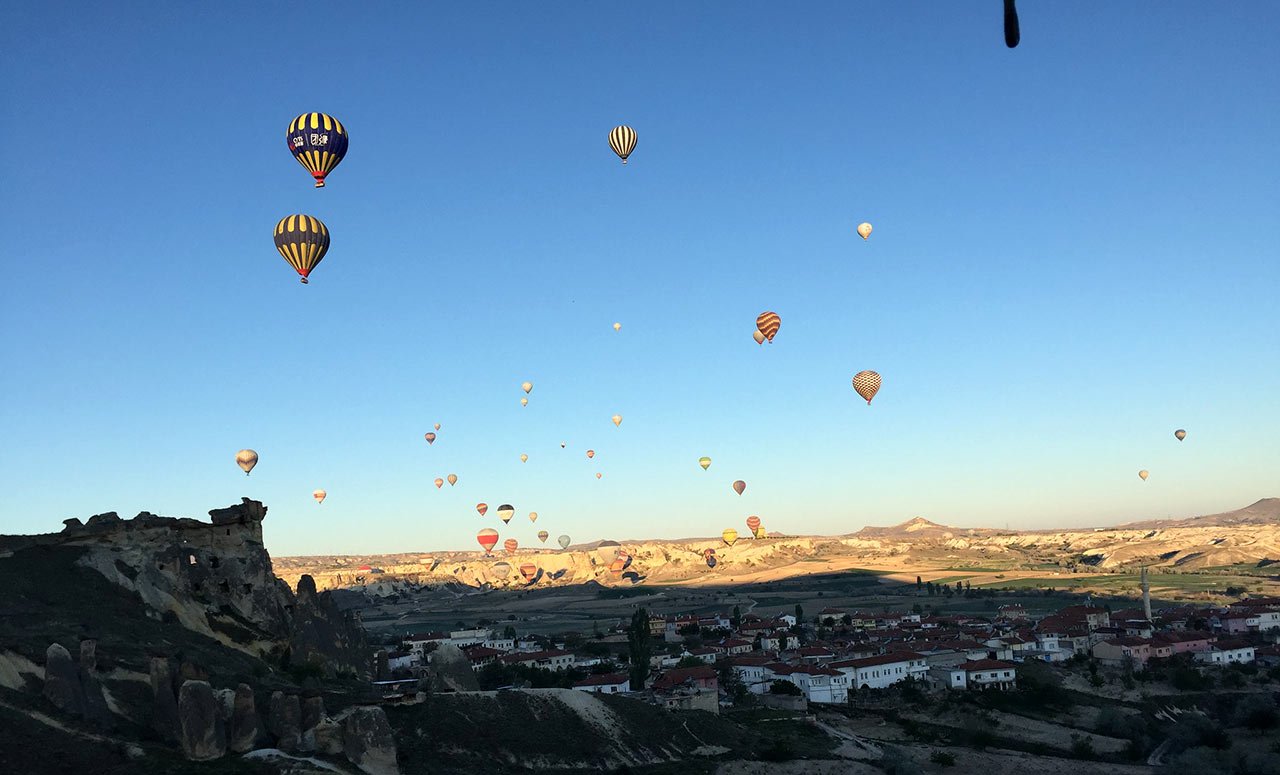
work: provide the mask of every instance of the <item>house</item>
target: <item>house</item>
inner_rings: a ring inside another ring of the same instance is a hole
[[[807,665],[794,666],[778,663],[773,663],[765,667],[766,677],[770,683],[776,680],[787,681],[798,687],[809,703],[844,704],[848,699],[849,677],[843,673],[830,668]]]
[[[1208,650],[1217,637],[1208,632],[1192,630],[1184,630],[1180,631],[1167,631],[1156,633],[1153,637],[1153,641],[1169,647],[1173,655],[1202,652]]]
[[[410,651],[392,651],[387,654],[387,667],[389,671],[394,672],[398,670],[407,670],[420,662],[419,656]]]
[[[478,669],[494,662],[503,654],[499,651],[482,646],[475,646],[464,651],[473,669]]]
[[[789,614],[784,614],[777,617],[778,620],[785,623],[785,626],[790,627],[794,627],[797,622],[796,616]]]
[[[718,714],[719,710],[718,678],[715,669],[708,665],[688,668],[674,668],[663,673],[656,678],[651,686],[655,703],[672,710],[703,710]]]
[[[681,642],[684,637],[679,631],[691,628],[698,629],[698,618],[695,616],[687,615],[685,616],[676,616],[668,617],[665,624],[664,639],[668,642]]]
[[[574,656],[570,652],[556,649],[527,652],[519,651],[499,656],[498,660],[505,664],[520,664],[550,670],[564,670],[574,666]]]
[[[402,644],[405,649],[417,654],[421,657],[424,653],[428,645],[432,644],[436,645],[450,641],[448,633],[442,632],[429,632],[427,633],[416,633],[405,636],[402,640]]]
[[[663,637],[666,631],[666,617],[659,615],[650,615],[649,620],[649,633],[651,637],[656,638]]]
[[[1243,664],[1252,663],[1255,658],[1255,647],[1249,644],[1238,641],[1220,640],[1210,646],[1208,650],[1195,653],[1193,658],[1199,663],[1224,666],[1231,664]]]
[[[766,671],[765,666],[775,661],[771,656],[732,656],[727,661],[730,667],[739,680],[744,684],[748,691],[754,694],[767,694],[771,681],[765,678]]]
[[[630,691],[630,682],[628,674],[614,674],[592,675],[573,684],[573,688],[577,690],[595,693],[614,694]]]
[[[1256,648],[1255,649],[1255,661],[1261,665],[1270,668],[1280,666],[1280,645],[1270,645]]]
[[[991,689],[1004,690],[1016,688],[1016,665],[998,660],[983,659],[963,663],[950,670],[949,688],[967,690],[971,689],[984,690]]]
[[[709,646],[685,650],[683,657],[691,657],[699,660],[707,664],[714,664],[720,652],[717,648]]]
[[[835,658],[834,652],[829,648],[822,646],[810,646],[800,648],[795,651],[795,656],[801,661],[808,664],[819,664],[827,662]]]
[[[1215,626],[1227,634],[1239,634],[1259,630],[1259,617],[1253,612],[1236,610],[1216,615],[1212,619]]]
[[[834,661],[827,666],[844,674],[848,679],[848,686],[857,690],[875,689],[884,688],[903,680],[910,679],[925,680],[928,672],[928,663],[925,656],[912,651],[898,651],[865,658]]]
[[[449,632],[449,640],[452,644],[464,649],[470,646],[481,645],[486,641],[493,639],[493,631],[488,628],[476,628],[453,631]]]
[[[1075,623],[1083,623],[1090,631],[1099,627],[1107,627],[1111,625],[1109,613],[1104,608],[1088,605],[1075,605],[1065,607],[1057,612],[1056,616],[1068,622]]]
[[[709,666],[697,666],[684,668],[675,668],[665,671],[655,679],[651,687],[656,690],[670,689],[682,686],[703,690],[718,691],[718,677],[715,669]]]
[[[1103,663],[1114,666],[1119,666],[1129,662],[1135,668],[1142,669],[1152,656],[1151,641],[1138,637],[1126,636],[1100,642],[1094,645],[1091,652],[1094,657]]]
[[[717,644],[724,654],[728,656],[734,656],[744,654],[749,654],[753,649],[753,644],[749,641],[737,639],[726,639]]]

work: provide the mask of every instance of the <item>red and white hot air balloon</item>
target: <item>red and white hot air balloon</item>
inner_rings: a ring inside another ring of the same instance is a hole
[[[494,547],[497,543],[499,535],[497,531],[491,528],[483,528],[477,534],[477,541],[484,549],[487,554],[491,554]]]

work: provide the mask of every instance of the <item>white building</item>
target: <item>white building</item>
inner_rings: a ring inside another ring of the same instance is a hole
[[[1255,650],[1254,646],[1232,641],[1220,641],[1210,645],[1208,650],[1195,653],[1192,657],[1198,662],[1215,665],[1243,664],[1252,663],[1255,658]]]
[[[856,690],[884,688],[907,679],[926,680],[928,672],[928,663],[923,655],[913,652],[895,652],[863,658],[838,661],[831,663],[829,667],[843,674],[847,678],[848,686]]]
[[[607,674],[603,675],[594,675],[574,683],[573,689],[594,693],[612,694],[630,691],[629,677],[625,674]]]
[[[776,680],[785,680],[798,687],[810,703],[847,703],[849,683],[848,677],[839,671],[828,668],[809,665],[796,666],[774,663],[764,667],[766,680],[770,683]]]
[[[767,657],[736,657],[729,660],[730,667],[736,675],[752,694],[764,694],[768,692],[771,681],[767,679],[765,666],[773,661]]]
[[[950,671],[949,688],[962,690],[971,689],[996,689],[1000,690],[1016,688],[1016,665],[998,660],[984,659],[962,663]]]

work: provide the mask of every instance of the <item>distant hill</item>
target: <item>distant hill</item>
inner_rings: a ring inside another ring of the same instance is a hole
[[[1245,526],[1252,525],[1275,526],[1280,525],[1280,498],[1263,498],[1247,507],[1228,512],[1177,519],[1149,520],[1124,524],[1118,527],[1125,529],[1141,529],[1183,527]]]
[[[856,537],[865,539],[906,538],[933,538],[944,539],[956,536],[974,536],[994,534],[999,531],[983,528],[959,528],[939,524],[918,516],[897,525],[882,527],[868,526],[853,534]]]

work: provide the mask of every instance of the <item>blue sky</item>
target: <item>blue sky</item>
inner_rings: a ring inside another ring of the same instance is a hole
[[[1280,492],[1279,109],[1274,44],[1280,5],[1155,2],[1093,5],[1023,2],[1021,47],[1004,48],[999,2],[981,3],[657,3],[631,7],[600,3],[308,4],[10,4],[0,36],[0,155],[2,430],[0,532],[46,532],[103,510],[197,516],[247,495],[268,503],[267,545],[276,554],[474,549],[479,501],[514,504],[520,517],[501,533],[534,543],[526,512],[539,511],[538,527],[578,539],[712,535],[757,513],[771,530],[834,534],[922,515],[949,524],[1040,527],[1228,510]],[[333,113],[350,128],[351,150],[320,191],[284,148],[288,120],[313,109]],[[271,245],[273,223],[293,211],[321,217],[334,235],[329,254],[304,287]],[[627,168],[608,151],[607,131],[625,121],[640,134]],[[849,386],[859,369],[879,370],[885,386],[869,408]],[[775,309],[783,325],[773,345],[753,344],[754,318]],[[256,448],[262,461],[247,480],[232,461],[240,447]],[[453,471],[461,481],[438,492],[430,481]],[[535,383],[528,408],[519,407],[521,381]],[[864,219],[876,227],[865,244],[853,230]],[[441,422],[434,447],[421,435]]]

